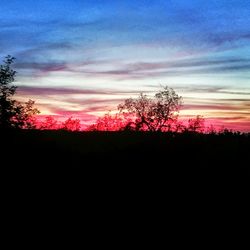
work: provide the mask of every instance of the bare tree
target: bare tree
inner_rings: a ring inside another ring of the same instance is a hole
[[[118,108],[119,111],[125,114],[133,115],[135,120],[128,125],[133,128],[137,131],[143,130],[144,131],[167,131],[171,130],[171,124],[177,119],[179,110],[182,102],[182,99],[173,89],[166,86],[161,90],[155,94],[154,98],[150,98],[144,94],[140,94],[138,98],[130,98],[125,100],[124,103],[119,105]]]

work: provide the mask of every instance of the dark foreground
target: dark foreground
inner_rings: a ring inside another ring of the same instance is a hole
[[[239,219],[247,205],[249,198],[248,188],[249,180],[249,154],[250,142],[249,137],[233,135],[213,136],[185,134],[181,135],[138,133],[72,133],[60,131],[16,131],[1,133],[1,174],[2,194],[7,196],[7,200],[3,204],[12,212],[10,217],[23,218],[24,222],[20,223],[20,232],[27,223],[26,218],[35,213],[31,220],[36,224],[38,217],[45,225],[45,229],[50,228],[51,221],[65,229],[65,215],[72,224],[72,220],[81,226],[85,225],[88,218],[91,222],[87,229],[92,233],[92,227],[100,229],[102,233],[107,231],[107,225],[110,225],[120,234],[119,227],[128,226],[129,230],[137,230],[135,234],[137,238],[138,225],[148,231],[152,222],[166,225],[175,234],[181,228],[185,235],[194,227],[204,236],[204,227],[211,231],[218,230],[218,237],[221,237],[221,227],[216,225],[222,223],[231,230],[232,216],[236,214],[237,221],[245,221],[246,215]],[[194,225],[194,217],[198,223]],[[110,224],[110,217],[114,222]],[[225,223],[220,221],[224,218]],[[155,230],[156,226],[150,229]]]
[[[144,175],[148,177],[151,176],[163,178],[162,174],[167,178],[172,175],[186,175],[191,177],[196,176],[225,176],[229,175],[233,176],[249,174],[249,167],[250,137],[245,135],[227,134],[222,135],[172,134],[113,132],[79,132],[75,133],[62,131],[17,131],[1,132],[1,168],[32,172],[37,174],[41,173],[59,173],[75,172],[83,175],[92,174],[107,176],[127,176],[139,175],[143,178]]]
[[[185,134],[179,135],[140,133],[106,133],[102,132],[80,133],[74,133],[59,131],[14,131],[1,133],[1,181],[3,193],[8,197],[10,204],[15,203],[14,208],[19,208],[21,204],[35,204],[40,206],[58,203],[68,207],[84,209],[88,204],[97,214],[101,211],[105,211],[105,205],[110,204],[114,207],[132,207],[142,202],[144,208],[157,206],[157,209],[169,209],[169,206],[176,207],[177,211],[187,211],[189,204],[195,204],[199,207],[217,206],[225,201],[238,206],[243,203],[248,201],[249,193],[249,154],[250,142],[249,137],[233,135],[215,136]]]

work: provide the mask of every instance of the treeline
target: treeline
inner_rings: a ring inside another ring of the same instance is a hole
[[[71,117],[61,122],[57,120],[52,116],[47,116],[43,121],[37,122],[36,123],[36,129],[45,130],[61,130],[74,131],[78,131],[82,130],[81,127],[80,121],[79,119],[75,119]]]

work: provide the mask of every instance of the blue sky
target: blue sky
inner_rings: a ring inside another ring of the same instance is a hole
[[[85,114],[86,120],[90,120],[108,110],[112,110],[125,98],[137,95],[138,92],[143,91],[150,94],[159,89],[159,85],[167,85],[174,88],[184,99],[183,116],[187,117],[200,114],[220,124],[238,127],[243,130],[250,129],[250,0],[212,0],[208,1],[198,0],[99,0],[36,0],[1,0],[0,11],[0,57],[10,54],[16,57],[16,68],[18,72],[17,83],[19,87],[20,99],[30,97],[36,101],[43,114],[64,115]]]

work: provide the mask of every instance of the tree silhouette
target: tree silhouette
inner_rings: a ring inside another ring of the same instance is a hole
[[[68,118],[65,122],[62,123],[62,130],[75,131],[80,131],[81,128],[80,121],[79,119],[74,119],[72,117]]]
[[[30,100],[23,105],[19,102],[13,99],[14,94],[15,95],[17,87],[11,84],[14,82],[16,73],[11,67],[15,59],[15,58],[9,55],[5,59],[3,65],[0,65],[0,129],[19,128],[35,128],[35,122],[34,115],[39,113],[38,109],[33,108],[34,101]]]
[[[207,129],[207,133],[209,134],[213,134],[214,136],[217,132],[216,129],[213,124],[210,124],[209,128],[208,126]]]
[[[178,114],[181,104],[182,99],[173,89],[166,86],[161,90],[155,94],[154,98],[150,98],[146,95],[141,93],[138,98],[132,98],[126,99],[124,103],[118,106],[118,110],[124,114],[133,115],[135,120],[126,126],[138,131],[170,131],[173,123],[177,120]]]
[[[203,117],[199,115],[197,115],[196,118],[189,119],[188,121],[188,125],[187,130],[191,132],[199,133],[203,133],[205,128],[205,121]]]
[[[39,129],[40,128],[42,130],[55,130],[59,128],[59,126],[58,122],[54,117],[50,116],[46,116],[44,121],[40,123]]]
[[[125,115],[119,113],[113,114],[108,113],[103,116],[98,118],[96,122],[88,127],[86,130],[87,131],[117,131],[126,130],[127,125],[130,124],[131,120],[130,118]]]

